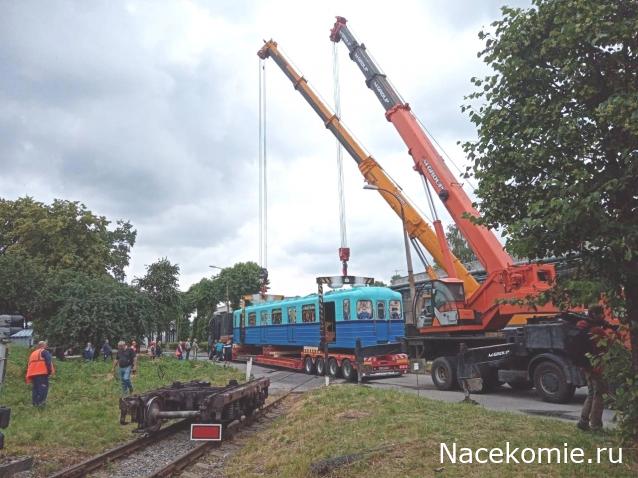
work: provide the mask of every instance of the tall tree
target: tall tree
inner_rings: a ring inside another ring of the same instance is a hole
[[[67,270],[54,273],[50,280],[45,294],[47,306],[42,310],[41,317],[34,322],[36,334],[49,339],[53,344],[62,346],[81,345],[87,342],[99,344],[105,339],[110,339],[113,343],[121,339],[129,340],[135,338],[139,339],[149,333],[157,312],[157,306],[148,295],[126,284],[121,283],[106,275],[95,277],[76,271]]]
[[[150,298],[158,304],[160,311],[156,320],[157,332],[165,331],[169,330],[170,324],[172,322],[182,321],[181,300],[180,292],[178,288],[179,266],[170,262],[167,258],[163,258],[153,263],[146,266],[146,274],[140,278],[135,278],[133,282],[136,287],[148,294]]]
[[[231,267],[223,269],[217,277],[213,278],[214,290],[214,296],[219,297],[223,303],[228,299],[232,308],[237,308],[242,297],[247,294],[254,294],[259,292],[260,284],[260,273],[261,269],[258,264],[251,262],[240,263],[235,264]]]
[[[464,107],[478,128],[478,140],[464,145],[480,183],[477,194],[480,199],[484,225],[495,227],[502,226],[508,236],[508,249],[520,256],[535,258],[580,254],[583,262],[582,274],[599,279],[608,297],[625,305],[625,313],[620,317],[630,326],[633,370],[638,374],[638,34],[638,3],[634,0],[599,1],[595,0],[534,0],[531,9],[502,8],[503,17],[492,24],[492,30],[479,35],[485,42],[485,49],[479,54],[495,72],[485,78],[472,80],[479,90],[469,96],[469,104]]]
[[[103,216],[97,216],[87,209],[85,205],[78,202],[56,199],[50,205],[39,202],[28,196],[14,201],[0,199],[0,255],[18,254],[29,257],[48,269],[71,269],[93,275],[110,273],[120,281],[124,281],[124,269],[128,265],[130,248],[135,244],[136,232],[129,222],[117,221],[117,227],[109,229],[110,222]]]
[[[460,232],[457,226],[453,224],[447,226],[446,238],[448,243],[453,254],[464,264],[477,260],[476,256],[469,247],[467,242]]]

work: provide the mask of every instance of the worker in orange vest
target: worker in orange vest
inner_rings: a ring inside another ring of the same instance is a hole
[[[33,405],[39,407],[44,406],[47,398],[49,385],[49,378],[55,371],[50,352],[47,349],[47,342],[40,341],[36,349],[30,354],[26,375],[26,383],[32,383],[32,401]]]

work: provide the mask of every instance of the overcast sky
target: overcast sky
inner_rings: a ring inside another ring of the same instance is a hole
[[[319,93],[332,104],[332,44],[328,37],[335,15],[346,16],[350,27],[457,165],[464,165],[463,153],[455,142],[473,138],[476,130],[459,108],[472,89],[470,78],[488,73],[476,53],[483,47],[476,34],[500,16],[501,1],[319,1],[86,1],[0,1],[0,196],[11,200],[28,194],[45,203],[57,198],[81,201],[91,210],[112,220],[129,219],[138,231],[127,279],[144,274],[145,266],[164,256],[180,265],[182,290],[212,272],[208,265],[229,266],[238,261],[258,260],[258,51],[264,39],[273,38]],[[315,291],[314,276],[339,274],[338,250],[340,243],[334,138],[270,59],[266,62],[268,151],[268,265],[273,293],[304,294]],[[344,164],[348,236],[351,253],[350,272],[388,281],[393,272],[406,273],[401,221],[374,191],[363,191],[363,180],[353,160],[346,154]],[[407,151],[355,64],[347,58],[345,46],[340,45],[342,120],[423,211],[427,210],[425,195]],[[528,2],[508,1],[521,6]]]

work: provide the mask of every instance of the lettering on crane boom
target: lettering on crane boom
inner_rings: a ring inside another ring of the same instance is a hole
[[[492,358],[502,356],[508,355],[511,352],[508,350],[504,350],[506,351],[501,351],[493,352],[488,354],[488,358]]]
[[[438,176],[429,162],[426,158],[422,158],[423,163],[424,163],[426,168],[432,179],[436,185],[441,191],[445,190],[445,188]]]
[[[355,61],[359,64],[361,70],[365,73],[369,72],[369,69],[365,61],[359,53],[358,51],[354,53],[354,57]]]

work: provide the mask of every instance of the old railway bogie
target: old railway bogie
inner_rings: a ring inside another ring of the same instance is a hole
[[[220,423],[225,425],[244,416],[251,416],[255,410],[263,406],[268,395],[269,379],[261,378],[240,385],[232,379],[226,387],[213,387],[209,382],[193,381],[184,383],[175,382],[170,386],[146,392],[142,394],[121,398],[120,403],[121,421],[125,421],[127,415],[131,416],[132,421],[138,424],[136,431],[142,433],[150,433],[158,431],[165,420],[180,418],[188,418],[197,422],[208,423]]]

